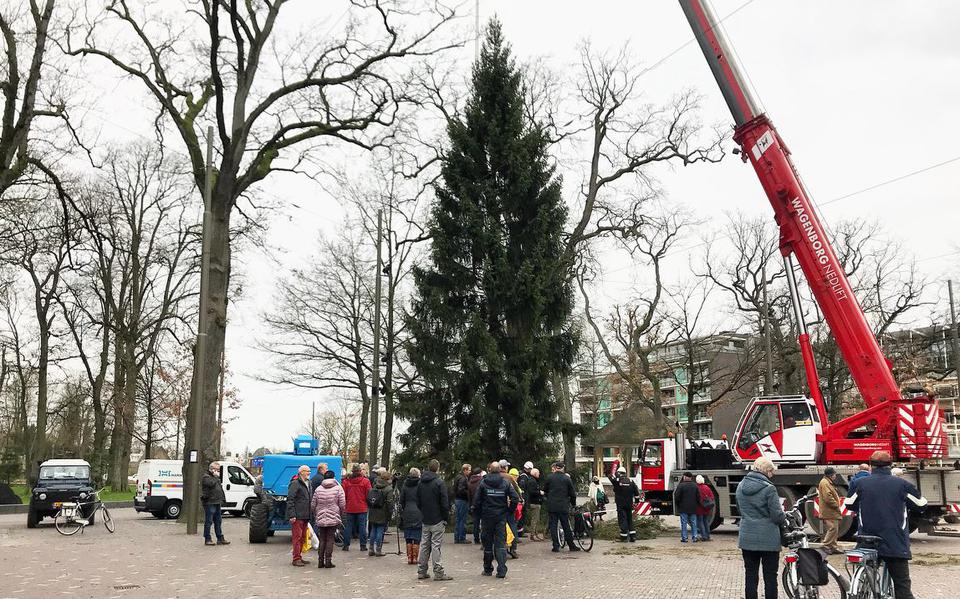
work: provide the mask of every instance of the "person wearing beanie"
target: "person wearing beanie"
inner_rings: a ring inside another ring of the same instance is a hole
[[[715,494],[702,475],[696,475],[695,480],[700,493],[700,501],[696,511],[698,520],[701,542],[711,541],[710,528],[713,518],[715,502]]]
[[[636,542],[636,532],[633,526],[633,505],[639,498],[640,492],[634,481],[629,478],[625,467],[621,466],[616,470],[616,477],[610,475],[609,479],[613,488],[616,505],[621,542]]]
[[[824,550],[829,554],[838,554],[842,552],[837,544],[839,523],[841,516],[840,508],[842,500],[835,486],[836,469],[828,466],[824,471],[824,475],[818,486],[818,497],[820,516],[824,528],[822,543]]]
[[[391,475],[386,469],[380,468],[375,483],[367,494],[368,518],[370,527],[369,538],[369,548],[368,555],[380,557],[385,555],[382,550],[384,534],[389,523],[390,517],[394,503],[394,492]]]
[[[318,539],[318,568],[334,568],[332,561],[335,531],[342,523],[342,514],[346,508],[346,502],[344,490],[336,481],[334,472],[330,470],[325,470],[322,476],[320,484],[314,490],[311,501],[311,509]]]

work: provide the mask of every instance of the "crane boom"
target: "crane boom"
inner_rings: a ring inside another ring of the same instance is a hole
[[[680,0],[681,5],[735,121],[734,140],[741,148],[743,160],[750,161],[773,208],[780,235],[779,246],[788,268],[792,270],[792,257],[798,262],[866,406],[860,413],[833,424],[828,423],[823,400],[820,396],[812,351],[799,308],[800,342],[807,377],[823,428],[820,440],[826,444],[826,461],[855,461],[875,449],[891,449],[903,458],[939,457],[947,454],[942,412],[933,397],[903,398],[892,371],[855,296],[810,198],[790,157],[790,152],[768,117],[759,108],[721,30],[715,14],[705,0]]]

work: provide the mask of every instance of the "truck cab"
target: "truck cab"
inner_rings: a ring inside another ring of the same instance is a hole
[[[90,466],[87,461],[75,459],[52,459],[43,462],[40,466],[37,482],[31,493],[28,511],[27,524],[28,528],[35,528],[44,517],[54,517],[59,510],[62,503],[72,501],[94,491],[92,483]]]
[[[160,519],[167,518],[174,519],[179,517],[182,507],[183,489],[182,460],[146,459],[139,464],[136,479],[136,493],[134,499],[134,507],[137,512],[148,512]],[[249,512],[249,507],[257,497],[254,491],[254,478],[240,463],[229,461],[220,461],[220,476],[225,498],[222,509],[235,516],[241,516]]]
[[[766,457],[779,464],[817,464],[822,451],[822,443],[818,440],[824,431],[814,401],[803,396],[785,396],[781,397],[756,397],[740,419],[734,439],[733,452],[738,462],[751,462],[761,457]]]

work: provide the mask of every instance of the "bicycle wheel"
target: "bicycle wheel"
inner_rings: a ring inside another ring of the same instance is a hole
[[[107,530],[111,533],[115,533],[115,524],[108,510],[105,506],[101,506],[102,515],[102,519],[105,526]]]
[[[55,526],[58,532],[66,536],[72,535],[81,530],[84,526],[75,518],[69,518],[65,516],[62,509],[55,515]]]
[[[783,569],[781,575],[781,585],[788,598],[789,599],[802,599],[799,595],[799,581],[795,562],[786,564]]]
[[[556,535],[557,541],[558,546],[562,549],[566,546],[566,539],[563,531],[563,527],[558,522],[554,534]]]
[[[875,584],[875,580],[871,569],[863,566],[860,566],[855,570],[850,583],[848,595],[849,599],[876,599]]]
[[[578,545],[583,551],[588,552],[592,549],[594,540],[593,539],[593,525],[591,519],[584,517],[583,520],[583,529],[581,533],[578,533],[576,540]]]

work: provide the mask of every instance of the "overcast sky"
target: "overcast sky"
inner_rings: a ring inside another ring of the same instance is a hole
[[[957,231],[960,226],[960,160],[838,201],[832,200],[960,156],[960,49],[955,38],[960,26],[960,3],[953,1],[862,0],[850,1],[714,0],[716,13],[723,16],[743,7],[723,23],[766,110],[789,147],[810,192],[823,207],[820,214],[826,222],[861,217],[875,220],[917,258],[920,271],[937,282],[960,274]],[[480,1],[481,22],[497,14],[520,62],[542,57],[557,71],[575,67],[578,43],[589,38],[597,49],[618,48],[626,43],[646,66],[668,58],[643,77],[645,92],[655,103],[689,87],[703,95],[703,121],[728,125],[732,121],[678,4],[672,0],[622,1]],[[320,405],[331,396],[324,392],[279,388],[253,379],[268,360],[254,346],[263,333],[259,318],[272,300],[278,268],[302,264],[314,251],[319,234],[333,235],[344,218],[339,203],[310,181],[284,176],[269,179],[265,194],[286,204],[273,220],[267,241],[280,257],[281,265],[254,250],[239,257],[247,280],[243,298],[231,305],[226,352],[243,403],[226,430],[225,447],[235,450],[263,445],[286,448],[298,425],[309,419],[312,400]],[[722,236],[726,212],[735,211],[772,218],[771,209],[750,167],[734,158],[721,163],[658,172],[669,203],[685,207],[707,222],[697,236],[716,229]],[[629,265],[611,257],[596,293],[601,306],[628,289],[634,278]],[[668,277],[683,278],[701,247],[671,256]],[[116,130],[122,120],[113,115],[114,137],[144,135],[133,126]],[[285,19],[298,19],[308,0],[299,0],[284,11]],[[473,53],[472,46],[463,50],[464,77]],[[330,27],[336,31],[340,10],[334,10]],[[696,246],[700,238],[695,235],[680,245]],[[942,286],[934,286],[931,297],[936,300]],[[578,180],[568,173],[564,183]],[[472,12],[472,0],[463,7]]]

